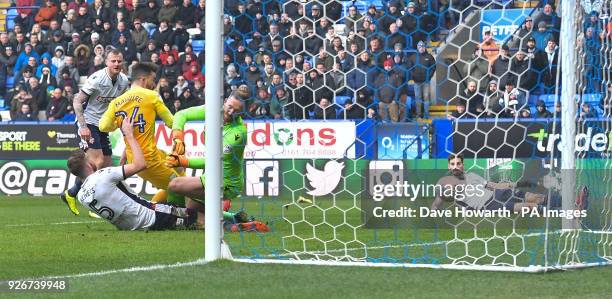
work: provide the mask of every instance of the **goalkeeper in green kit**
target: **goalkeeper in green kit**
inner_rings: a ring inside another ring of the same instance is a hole
[[[243,102],[235,96],[230,96],[224,101],[223,112],[223,150],[222,154],[223,166],[223,218],[229,225],[227,229],[233,231],[245,230],[268,231],[267,225],[247,218],[246,213],[242,212],[235,213],[229,212],[231,205],[231,200],[239,196],[244,186],[243,163],[243,154],[247,138],[247,131],[246,126],[239,115],[243,109]],[[170,167],[181,167],[199,169],[205,169],[205,158],[186,158],[185,153],[184,135],[183,131],[185,123],[189,121],[200,121],[205,120],[205,106],[203,105],[179,111],[174,116],[172,131],[173,145],[171,154],[167,157],[166,165]],[[204,174],[199,177],[178,177],[172,180],[169,185],[169,190],[187,196],[186,207],[197,209],[200,213],[204,213],[204,198],[205,178]],[[204,219],[203,215],[198,219]]]

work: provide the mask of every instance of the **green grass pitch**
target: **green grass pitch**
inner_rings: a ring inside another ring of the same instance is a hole
[[[519,295],[531,297],[609,297],[612,291],[609,281],[612,274],[612,267],[604,267],[540,274],[440,270],[284,265],[254,265],[223,261],[210,264],[153,270],[69,278],[69,291],[62,293],[28,293],[20,294],[0,292],[0,297],[66,296],[75,298],[94,297],[114,298],[213,297],[311,298],[324,296],[333,298],[372,297],[515,297]],[[204,236],[202,231],[122,232],[105,222],[84,216],[74,217],[56,197],[39,197],[32,199],[16,197],[3,197],[0,201],[0,281],[15,279],[99,272],[151,265],[193,261],[203,256]],[[334,229],[304,225],[292,226],[279,219],[271,219],[274,232],[268,235],[246,234],[225,234],[235,255],[256,255],[279,254],[278,245],[292,228],[298,230],[295,234],[304,239],[311,235],[318,241],[285,241],[287,246],[297,250],[307,242],[308,250],[321,250],[323,256],[359,255],[359,251],[353,251],[348,231],[343,233],[339,224],[344,222],[344,216],[329,217],[324,220],[337,227],[334,239]],[[420,262],[419,257],[435,258],[442,256],[433,245],[426,248],[429,252],[410,251],[401,246],[391,250],[369,251],[368,255],[403,262]],[[283,212],[277,203],[262,204],[246,201],[239,205],[255,215],[281,215],[298,220],[302,217],[301,209],[293,207]],[[400,234],[391,232],[358,231],[359,239],[370,245],[378,243],[387,245],[416,237],[413,233]],[[304,216],[316,223],[317,213],[306,208]],[[418,238],[425,242],[442,237],[424,233]],[[484,259],[476,262],[488,262]]]

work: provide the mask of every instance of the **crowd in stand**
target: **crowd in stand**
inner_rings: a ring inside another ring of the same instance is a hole
[[[441,32],[454,27],[460,20],[457,12],[469,7],[470,1],[387,0],[382,8],[372,5],[361,9],[353,5],[344,11],[341,1],[259,0],[225,0],[224,94],[238,94],[245,102],[245,118],[262,119],[356,119],[367,118],[397,122],[427,116],[428,104],[435,102],[431,95],[431,80],[436,70],[436,59],[427,45],[440,39]],[[5,86],[8,78],[14,78],[14,88],[8,91],[0,88],[0,96],[6,98],[13,120],[37,119],[38,110],[46,110],[46,120],[66,119],[72,112],[72,98],[83,78],[104,67],[105,54],[111,46],[123,52],[126,72],[129,76],[130,66],[138,61],[152,62],[158,65],[158,90],[165,103],[173,112],[204,103],[204,52],[194,53],[191,40],[203,40],[205,1],[174,0],[96,0],[90,3],[84,0],[15,0],[18,11],[13,30],[0,34],[0,85]],[[548,93],[555,85],[558,56],[557,44],[560,21],[551,5],[546,5],[538,15],[528,19],[510,42],[500,48],[488,33],[465,70],[465,90],[459,97],[457,109],[448,117],[525,115],[527,93]],[[597,49],[590,41],[603,32],[599,21],[585,26],[584,46]],[[588,69],[594,73],[598,67]]]
[[[554,107],[556,111],[549,111],[545,101],[538,100],[530,104],[535,106],[533,115],[528,97],[555,93],[562,83],[559,67],[559,48],[558,44],[561,22],[561,18],[556,14],[552,3],[545,3],[542,9],[531,16],[526,17],[525,21],[512,38],[499,47],[500,41],[494,41],[490,31],[484,32],[483,42],[475,48],[472,60],[467,63],[463,71],[465,75],[464,89],[455,102],[457,108],[448,115],[448,119],[467,118],[489,118],[493,117],[518,118],[545,118],[560,117],[561,108],[558,104]],[[602,87],[604,77],[607,81],[611,76],[604,69],[602,62],[607,61],[612,53],[607,49],[612,37],[609,6],[604,5],[592,8],[597,9],[587,14],[584,20],[582,31],[578,37],[577,48],[582,76],[579,83],[578,92],[582,94],[601,93],[600,108],[596,109],[588,103],[582,103],[578,109],[578,117],[582,119],[599,117],[599,110],[606,116],[611,116],[612,85],[607,84],[607,89]]]

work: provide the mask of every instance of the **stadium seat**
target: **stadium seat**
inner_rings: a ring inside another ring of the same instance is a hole
[[[9,76],[8,78],[7,76],[6,83],[6,89],[12,89],[14,86],[14,78],[15,80],[14,76]]]
[[[5,107],[5,100],[1,98],[0,99],[0,110],[4,109]]]
[[[346,102],[351,101],[352,101],[352,98],[349,96],[336,96],[335,99],[335,104],[341,107],[343,107]]]
[[[72,122],[76,119],[76,115],[73,113],[69,113],[71,114],[65,114],[63,118],[59,119],[61,120],[59,121]]]
[[[18,13],[16,9],[9,9],[7,10],[6,21],[6,30],[8,31],[12,31],[15,25],[14,20],[18,15]]]
[[[204,50],[205,44],[205,40],[192,40],[192,48],[194,53],[198,54],[202,51]]]
[[[552,94],[544,94],[540,96],[539,99],[540,100],[544,101],[547,107],[552,106],[554,106],[555,102],[555,99],[556,95]]]
[[[597,106],[600,102],[601,98],[601,94],[596,93],[594,94],[585,94],[582,96],[581,103],[587,103],[591,105],[592,106]]]

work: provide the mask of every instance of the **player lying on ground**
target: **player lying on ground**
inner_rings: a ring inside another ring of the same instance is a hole
[[[246,141],[246,126],[239,115],[244,107],[242,101],[232,94],[225,100],[223,108],[223,157],[223,198],[224,220],[230,220],[235,217],[234,213],[229,212],[232,200],[238,197],[243,189],[244,180],[243,175],[243,154]],[[189,121],[205,121],[205,105],[183,109],[175,114],[172,129],[173,143],[172,154],[167,157],[166,165],[172,167],[187,167],[202,170],[205,166],[204,158],[189,158],[185,157],[184,130],[185,123]],[[187,201],[187,207],[196,209],[202,214],[204,210],[203,198],[204,200],[205,175],[198,177],[179,177],[172,180],[168,189],[184,195],[192,199]],[[268,231],[267,226],[260,222],[252,221],[257,231]]]
[[[523,208],[540,209],[546,205],[549,200],[546,195],[517,190],[515,183],[502,183],[488,182],[483,178],[474,173],[466,173],[464,170],[464,160],[462,155],[450,155],[448,159],[448,168],[451,174],[438,180],[437,184],[443,186],[470,185],[474,186],[484,185],[484,191],[480,197],[475,194],[466,197],[460,201],[455,199],[451,196],[446,197],[438,194],[432,204],[432,209],[439,209],[444,201],[454,201],[459,205],[469,209],[478,210],[492,210],[505,209],[516,212],[520,212]],[[582,186],[576,200],[576,207],[581,210],[586,207],[588,194],[588,187]],[[556,194],[551,194],[549,208],[553,209],[557,209],[561,207],[561,198]]]
[[[167,154],[157,148],[155,138],[156,120],[158,116],[168,127],[172,126],[173,116],[160,97],[154,90],[157,66],[151,63],[137,63],[132,68],[132,85],[128,91],[111,101],[106,112],[102,116],[99,121],[99,128],[101,132],[112,132],[120,126],[123,119],[127,118],[131,119],[136,129],[134,134],[137,141],[144,154],[147,164],[147,168],[137,174],[160,190],[153,198],[153,202],[163,201],[167,198],[167,202],[172,205],[185,207],[185,200],[183,195],[172,192],[165,193],[172,178],[183,176],[184,173],[164,165]],[[133,148],[126,142],[125,154],[128,162],[133,160]]]
[[[121,73],[123,61],[123,56],[121,52],[117,50],[113,50],[107,53],[105,68],[94,73],[88,77],[86,82],[78,93],[74,98],[73,105],[77,120],[78,129],[78,133],[81,139],[80,147],[85,151],[85,156],[89,160],[99,169],[112,165],[112,150],[110,141],[107,133],[100,132],[98,125],[100,119],[107,108],[110,101],[119,96],[129,87],[129,81],[127,76]],[[81,182],[78,178],[72,187],[64,192],[61,196],[62,201],[66,203],[72,213],[79,216],[79,212],[76,206],[76,195],[81,187]],[[83,108],[84,103],[87,103],[86,109]]]
[[[71,173],[83,180],[81,188],[77,195],[78,201],[102,218],[107,220],[121,230],[131,230],[146,229],[157,230],[172,229],[191,226],[196,222],[197,212],[194,210],[149,202],[135,194],[125,185],[124,180],[133,175],[147,168],[144,155],[133,133],[133,124],[130,118],[124,118],[121,128],[128,144],[132,147],[132,162],[121,166],[103,168],[98,170],[96,165],[86,158],[82,151],[78,151],[72,154],[68,159],[67,165]]]

